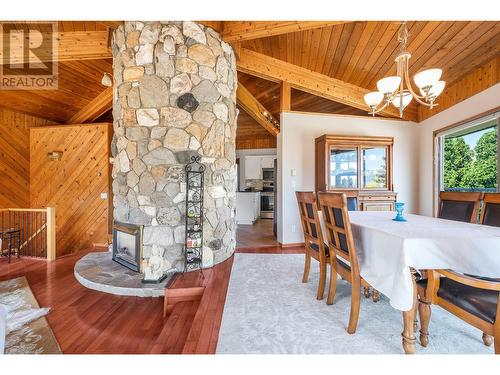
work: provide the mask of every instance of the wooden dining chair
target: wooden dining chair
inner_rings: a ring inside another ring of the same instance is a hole
[[[447,192],[441,191],[439,195],[439,204],[438,217],[443,219],[466,222],[477,223],[480,204],[483,194],[479,192]]]
[[[500,227],[500,193],[486,193],[483,197],[483,206],[481,212],[480,220],[480,224],[492,226]]]
[[[329,253],[323,238],[318,212],[318,208],[316,196],[315,192],[296,192],[296,195],[303,232],[305,245],[305,263],[302,283],[308,282],[311,262],[311,257],[319,262],[320,270],[320,275],[317,293],[317,300],[323,299],[326,282]]]
[[[481,210],[480,219],[480,224],[492,226],[500,227],[500,193],[485,193],[483,197],[483,205]],[[483,331],[483,341],[485,345],[490,346],[492,341],[492,337]]]
[[[347,331],[351,334],[355,333],[359,316],[361,287],[367,288],[371,287],[360,275],[357,256],[353,238],[347,205],[347,196],[343,193],[319,193],[319,205],[321,209],[325,226],[327,237],[327,243],[330,255],[328,259],[331,269],[327,303],[333,303],[335,296],[336,289],[337,273],[345,280],[351,283],[351,308],[349,322]],[[376,293],[378,299],[378,292],[374,291],[374,297]]]
[[[359,195],[359,191],[346,191],[347,207],[348,211],[355,211],[359,210],[359,201],[358,197]]]
[[[348,211],[358,211],[359,209],[359,191],[349,190],[345,190],[347,191],[341,191],[346,195],[347,201],[347,205]],[[326,191],[321,191],[326,193],[328,192]],[[334,192],[335,194],[335,191],[331,191],[329,192]],[[316,193],[319,194],[320,192]]]
[[[493,335],[495,354],[500,354],[500,279],[495,279],[461,274],[451,270],[427,270],[427,279],[422,280],[418,283],[419,295],[419,304],[418,308],[421,326],[420,333],[420,341],[422,346],[426,347],[429,341],[428,334],[428,329],[431,313],[431,304],[438,305],[459,318],[477,328],[483,332],[483,341],[486,346],[491,345],[491,339]]]

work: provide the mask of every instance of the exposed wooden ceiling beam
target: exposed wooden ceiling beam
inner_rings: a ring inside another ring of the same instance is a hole
[[[111,50],[108,46],[108,31],[80,31],[76,32],[60,32],[55,35],[55,39],[58,44],[58,52],[55,56],[53,51],[48,49],[44,50],[37,50],[36,59],[32,62],[86,60],[112,58]],[[23,51],[23,43],[28,42],[27,40],[23,41],[22,38],[28,38],[27,34],[20,33],[16,35],[9,34],[11,45],[10,51],[19,51]],[[21,52],[17,55],[12,55],[13,52],[11,52],[10,64],[16,64],[25,62],[25,57]],[[0,48],[0,64],[4,62],[3,55],[3,48]],[[6,40],[6,36],[1,40]]]
[[[81,124],[94,121],[107,111],[112,108],[113,100],[113,87],[108,87],[95,98],[84,107],[82,108],[68,120],[67,124]]]
[[[121,25],[123,25],[124,21],[96,21],[96,22],[105,26],[111,29],[115,29],[119,27]]]
[[[244,85],[238,82],[237,95],[237,104],[265,129],[271,134],[275,136],[279,133],[279,129],[272,124],[263,114],[267,112],[271,116],[270,112],[249,92]]]
[[[249,40],[295,32],[326,27],[344,23],[348,21],[264,21],[225,21],[221,35],[226,42],[231,42]]]
[[[231,21],[196,21],[207,27],[209,27],[213,29],[219,33],[223,30],[224,26],[224,24],[229,22]]]
[[[293,88],[340,103],[364,110],[369,111],[364,101],[363,96],[370,91],[360,87],[283,61],[243,48],[241,48],[237,62],[237,69],[242,72],[277,82],[288,82]],[[398,112],[393,108],[389,107],[380,113],[381,115],[393,117],[399,117]]]

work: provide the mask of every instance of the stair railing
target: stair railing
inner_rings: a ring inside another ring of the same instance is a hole
[[[20,229],[19,240],[12,241],[13,255],[18,253],[22,256],[30,257],[43,258],[50,260],[56,260],[56,224],[55,207],[49,207],[40,209],[8,208],[0,208],[0,233],[13,229]],[[2,254],[6,254],[8,250],[8,241],[4,239],[1,244],[0,251]]]

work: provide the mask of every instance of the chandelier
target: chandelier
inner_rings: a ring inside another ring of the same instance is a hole
[[[412,87],[409,75],[409,61],[411,54],[406,50],[409,34],[406,23],[407,22],[403,22],[398,37],[400,44],[400,52],[395,59],[397,67],[397,75],[383,78],[377,82],[377,87],[378,91],[368,93],[364,97],[364,101],[372,110],[368,113],[373,116],[383,110],[391,104],[398,109],[400,117],[403,117],[403,112],[406,106],[411,102],[413,98],[419,103],[432,109],[436,105],[435,100],[442,92],[445,86],[445,82],[441,80],[442,69],[427,69],[416,74],[413,78],[416,85],[419,89],[420,95],[416,94]]]

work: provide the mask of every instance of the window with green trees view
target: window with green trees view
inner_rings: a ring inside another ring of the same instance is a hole
[[[498,167],[497,120],[495,119],[487,122],[446,135],[441,140],[445,142],[442,149],[442,171],[441,182],[444,190],[461,191],[497,191],[498,181]]]

